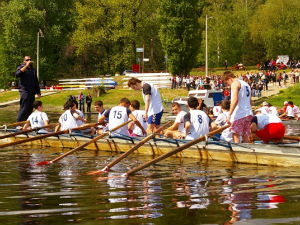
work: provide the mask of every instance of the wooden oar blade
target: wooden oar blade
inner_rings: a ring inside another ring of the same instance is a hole
[[[99,170],[93,170],[95,171],[90,171],[85,174],[88,175],[101,175],[105,173],[107,173],[107,171]]]
[[[50,161],[40,161],[42,162],[36,163],[36,166],[40,166],[47,165],[51,163]]]
[[[127,176],[119,175],[118,176],[114,176],[104,177],[100,177],[94,178],[94,180],[99,181],[106,181],[112,179],[125,178],[126,180]]]

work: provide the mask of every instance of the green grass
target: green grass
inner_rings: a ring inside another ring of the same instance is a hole
[[[294,104],[298,106],[300,105],[300,83],[298,83],[286,89],[282,90],[280,90],[279,94],[275,96],[273,96],[267,99],[268,102],[275,106],[279,107],[283,107],[283,102],[286,101],[293,101]]]
[[[5,102],[13,100],[19,99],[19,95],[20,96],[18,91],[3,91],[5,92],[1,92],[0,95],[0,102]]]

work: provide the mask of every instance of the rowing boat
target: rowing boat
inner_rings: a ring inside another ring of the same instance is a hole
[[[213,160],[238,163],[243,163],[263,165],[289,167],[300,167],[300,147],[299,143],[281,144],[264,144],[260,143],[252,144],[238,144],[230,143],[209,139],[208,141],[200,143],[187,149],[179,153],[174,157],[185,158],[193,158],[199,160]],[[115,136],[100,140],[93,144],[87,146],[85,150],[105,151],[121,153],[127,151],[140,141],[141,139],[124,136]],[[26,145],[65,148],[74,148],[90,140],[93,137],[79,134],[74,134],[70,135],[59,135],[59,137],[50,137],[45,139],[24,143]],[[164,139],[153,139],[138,149],[134,154],[157,156],[165,153],[187,142],[182,140]],[[18,135],[17,137],[13,137],[0,140],[0,144],[35,136],[35,133],[31,133],[27,135]],[[8,132],[13,132],[13,130],[9,130],[6,132],[0,132],[0,135],[4,135]]]
[[[291,119],[289,120],[282,120],[282,123],[285,125],[300,125],[300,120],[295,120]]]

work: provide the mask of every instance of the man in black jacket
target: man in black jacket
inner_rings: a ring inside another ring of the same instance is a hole
[[[37,94],[39,98],[41,95],[38,79],[36,74],[36,70],[33,67],[33,62],[30,57],[31,56],[25,56],[23,60],[23,62],[16,70],[15,76],[19,79],[18,85],[19,83],[20,103],[20,109],[18,113],[17,120],[17,122],[27,120],[28,116],[32,113],[33,107],[33,103],[35,100],[35,94]]]

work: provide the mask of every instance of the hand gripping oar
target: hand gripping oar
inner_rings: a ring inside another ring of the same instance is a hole
[[[163,130],[167,127],[173,122],[171,120],[164,125],[162,126],[158,129],[152,134],[149,135],[143,139],[137,144],[131,148],[131,149],[126,152],[125,151],[122,155],[115,159],[106,166],[101,170],[97,170],[88,172],[87,174],[89,175],[93,175],[100,174],[108,172],[109,169],[125,158],[134,151],[136,150],[151,139],[157,134]]]
[[[13,126],[18,126],[23,125],[28,121],[20,121],[22,122],[17,122],[9,124],[2,125],[1,127],[8,128],[6,127]]]
[[[43,129],[55,126],[57,125],[57,123],[53,123],[45,126],[34,128],[29,129],[25,130],[22,130],[17,132],[4,135],[0,136],[0,139],[2,139],[16,136],[21,134],[25,134],[33,131],[37,131]]]
[[[223,127],[210,132],[205,136],[201,136],[183,145],[178,147],[173,150],[162,155],[154,159],[139,166],[128,171],[122,175],[121,176],[107,177],[101,177],[97,179],[99,180],[106,180],[112,178],[128,177],[129,176],[143,169],[152,165],[153,164],[158,162],[175,154],[198,143],[207,139],[207,136],[210,136],[214,135],[221,132],[231,126],[229,125],[227,125]]]
[[[63,158],[64,158],[70,154],[82,149],[83,148],[89,145],[106,136],[107,135],[111,134],[109,133],[115,131],[126,125],[133,120],[128,120],[127,122],[123,123],[120,125],[112,129],[108,132],[106,132],[100,135],[85,143],[69,151],[54,159],[50,161],[42,161],[36,164],[36,166],[38,166],[47,165],[55,162]]]
[[[283,139],[291,140],[295,140],[300,142],[300,137],[298,136],[284,136]]]
[[[38,140],[49,137],[54,136],[61,135],[59,134],[69,133],[70,131],[71,130],[64,130],[62,131],[53,132],[46,134],[44,134],[33,137],[20,140],[19,140],[12,142],[1,144],[0,143],[0,148],[24,143],[32,141]],[[85,129],[99,125],[98,123],[94,123],[92,124],[88,124],[84,126],[71,129],[72,132],[73,131]]]

